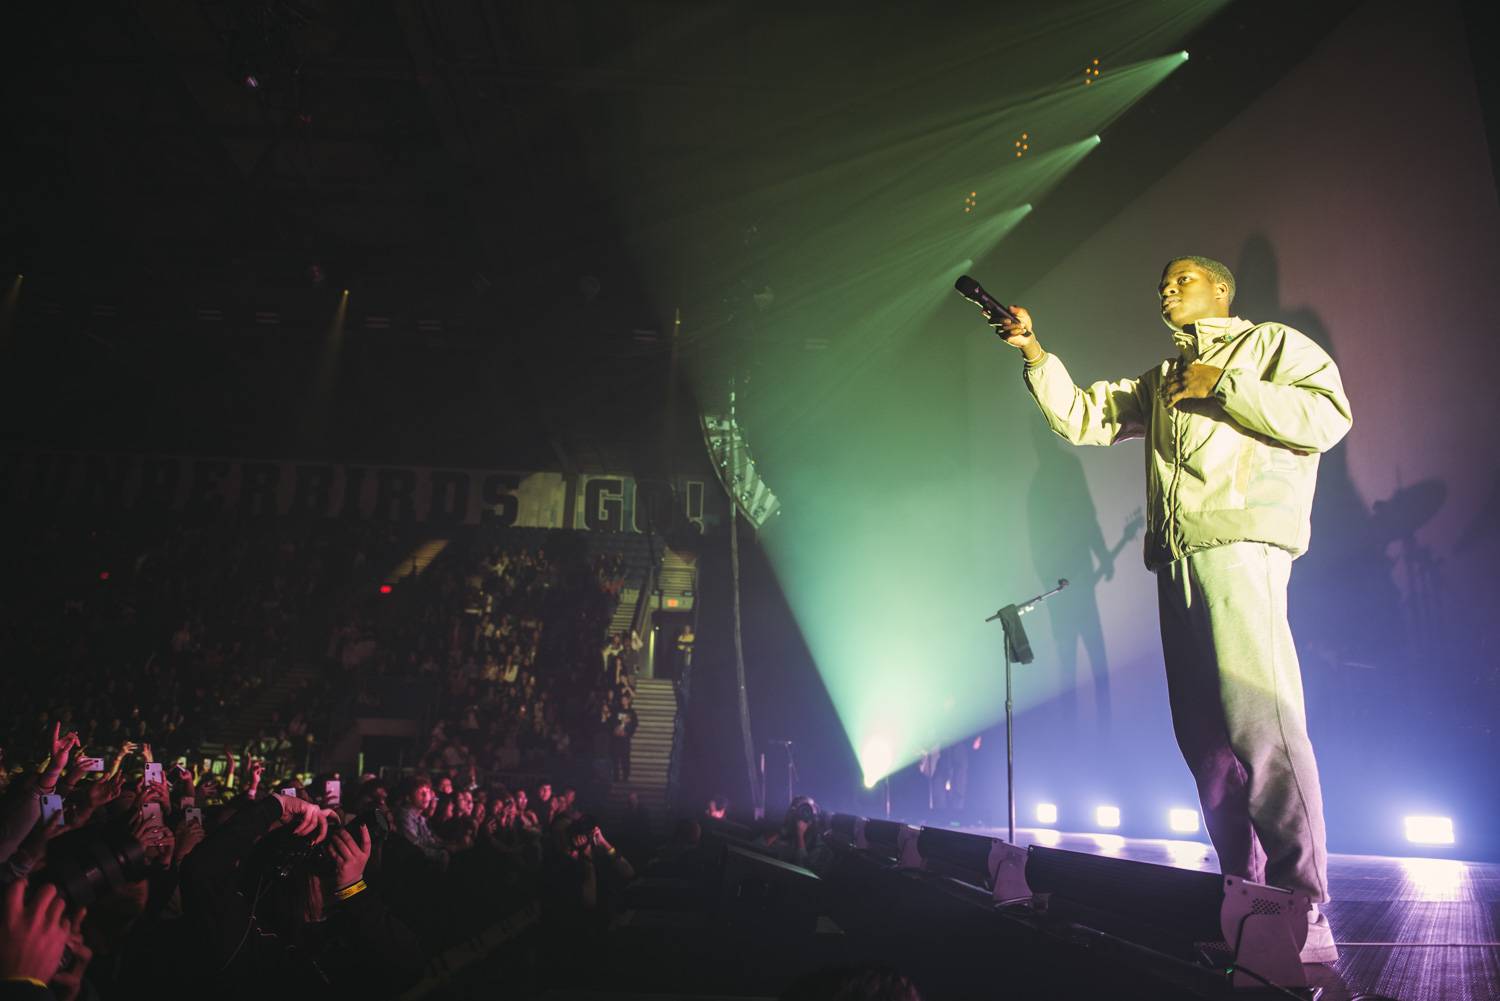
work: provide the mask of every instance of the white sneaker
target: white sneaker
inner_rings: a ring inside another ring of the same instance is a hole
[[[1305,964],[1319,964],[1336,962],[1339,954],[1327,916],[1314,905],[1309,915],[1308,934],[1300,955],[1301,962]]]

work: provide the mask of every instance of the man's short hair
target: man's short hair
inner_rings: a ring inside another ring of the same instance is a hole
[[[1200,256],[1189,255],[1176,257],[1169,262],[1168,267],[1173,263],[1185,261],[1192,263],[1210,275],[1215,282],[1221,282],[1227,285],[1228,291],[1228,301],[1225,305],[1232,304],[1236,291],[1236,283],[1232,271],[1224,264],[1216,260]]]
[[[398,789],[398,802],[404,801],[409,797],[419,788],[432,786],[432,780],[425,774],[414,774],[403,779]]]

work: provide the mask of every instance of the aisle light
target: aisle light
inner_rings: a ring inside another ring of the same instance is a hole
[[[1404,820],[1406,838],[1409,842],[1419,844],[1451,844],[1456,843],[1452,818],[1447,817],[1433,816],[1406,816]]]
[[[1199,817],[1196,811],[1188,809],[1174,808],[1169,811],[1169,827],[1173,832],[1182,833],[1195,833],[1199,828]]]

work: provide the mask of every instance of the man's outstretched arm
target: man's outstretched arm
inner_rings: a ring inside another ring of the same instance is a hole
[[[993,323],[1006,342],[1020,351],[1026,363],[1025,380],[1049,425],[1061,437],[1075,445],[1107,445],[1144,435],[1147,406],[1140,380],[1099,381],[1084,389],[1076,385],[1061,360],[1043,350],[1032,329],[1030,313],[1022,307],[1012,306],[1019,323],[1003,318]]]

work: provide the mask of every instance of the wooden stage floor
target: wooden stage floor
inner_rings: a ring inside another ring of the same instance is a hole
[[[1431,858],[1332,854],[1328,863],[1332,901],[1325,905],[1340,951],[1340,960],[1331,966],[1309,968],[1309,978],[1320,988],[1319,1001],[1346,1001],[1370,993],[1404,1001],[1500,1001],[1500,864]],[[1075,834],[1033,829],[1017,829],[1017,843],[1023,846],[1034,844],[1217,873],[1217,859],[1211,847],[1204,842],[1130,838],[1100,834]],[[1004,838],[1004,829],[965,827],[971,833]]]

